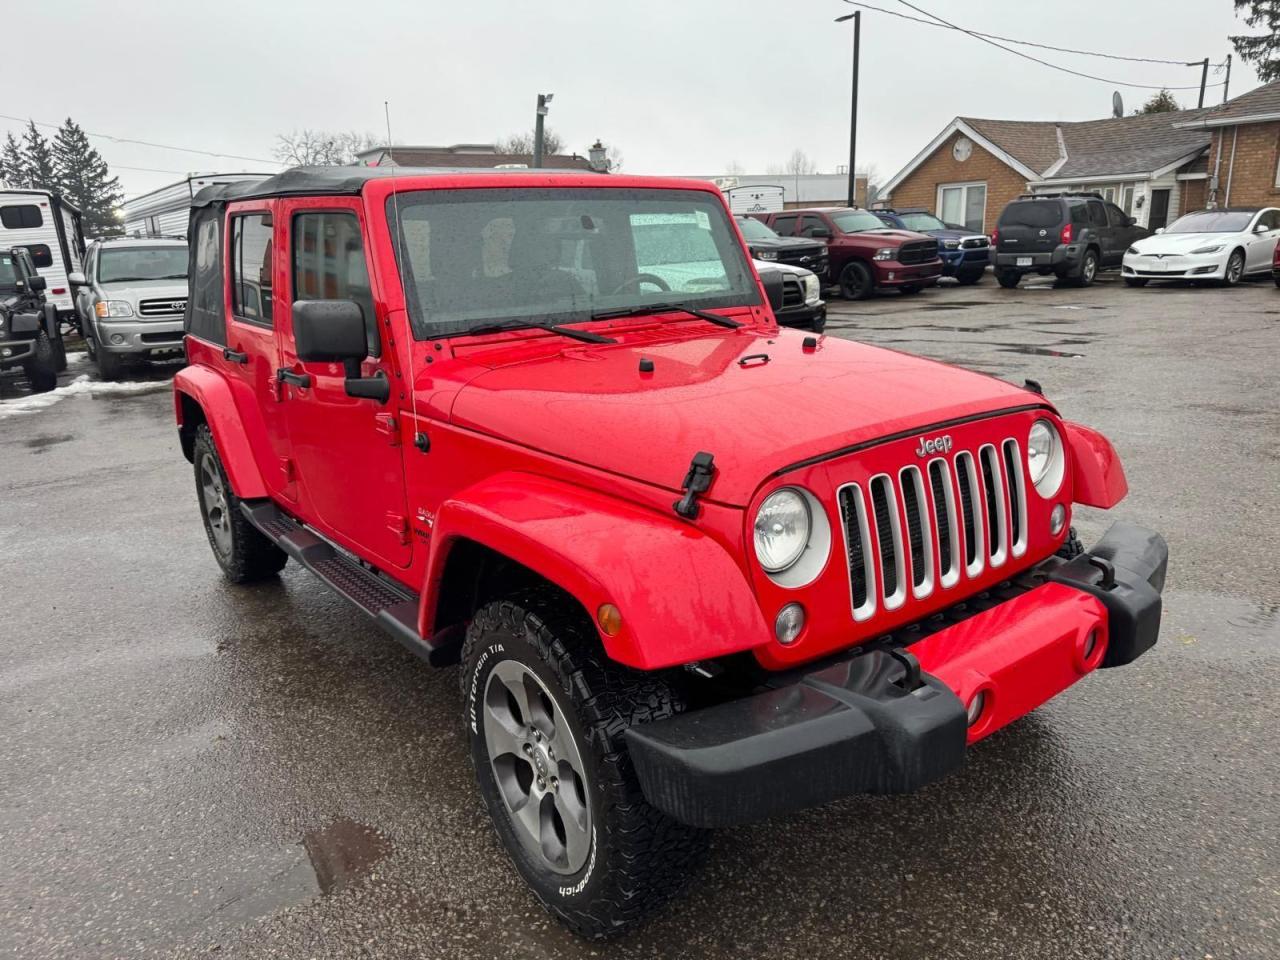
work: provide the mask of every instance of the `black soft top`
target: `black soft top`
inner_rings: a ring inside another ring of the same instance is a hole
[[[193,209],[242,200],[289,196],[335,195],[358,195],[368,181],[396,177],[411,177],[458,174],[477,175],[547,172],[527,169],[461,168],[420,168],[393,166],[305,166],[291,168],[267,179],[239,181],[209,186],[199,191],[192,200]]]

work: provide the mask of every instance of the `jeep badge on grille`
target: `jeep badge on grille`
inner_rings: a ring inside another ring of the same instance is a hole
[[[943,435],[939,437],[930,439],[922,437],[919,440],[919,445],[916,451],[917,457],[923,457],[930,454],[939,453],[946,453],[951,450],[953,443],[950,435]]]

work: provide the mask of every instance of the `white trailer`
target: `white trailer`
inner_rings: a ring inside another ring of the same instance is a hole
[[[210,185],[264,179],[275,174],[246,172],[242,173],[194,173],[179,181],[127,200],[122,204],[125,234],[131,237],[186,237],[191,200],[198,191]]]
[[[740,214],[779,212],[784,209],[785,188],[780,185],[734,185],[721,188],[729,203],[731,213]]]
[[[81,270],[85,250],[80,211],[54,192],[31,189],[0,189],[0,249],[7,250],[16,247],[26,247],[39,274],[47,280],[46,297],[57,309],[61,319],[74,323],[74,299],[68,275]]]

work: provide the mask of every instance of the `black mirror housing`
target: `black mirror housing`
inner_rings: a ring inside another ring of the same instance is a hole
[[[815,227],[810,230],[809,234],[810,238],[817,239],[829,239],[831,236],[831,231],[824,227]]]
[[[298,358],[304,362],[357,362],[368,357],[368,344],[363,309],[353,300],[306,300],[293,303],[292,314],[293,330]]]
[[[775,311],[782,309],[784,298],[784,282],[782,270],[766,270],[760,272],[760,279],[770,306]]]
[[[27,282],[29,292],[38,293],[47,290],[47,278],[37,275],[29,278]]]

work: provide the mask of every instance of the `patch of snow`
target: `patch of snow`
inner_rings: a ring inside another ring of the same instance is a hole
[[[24,396],[0,402],[0,420],[15,416],[37,412],[55,404],[65,397],[84,395],[137,395],[171,390],[171,383],[167,381],[129,382],[108,382],[92,380],[87,374],[81,374],[71,382],[46,393]]]

